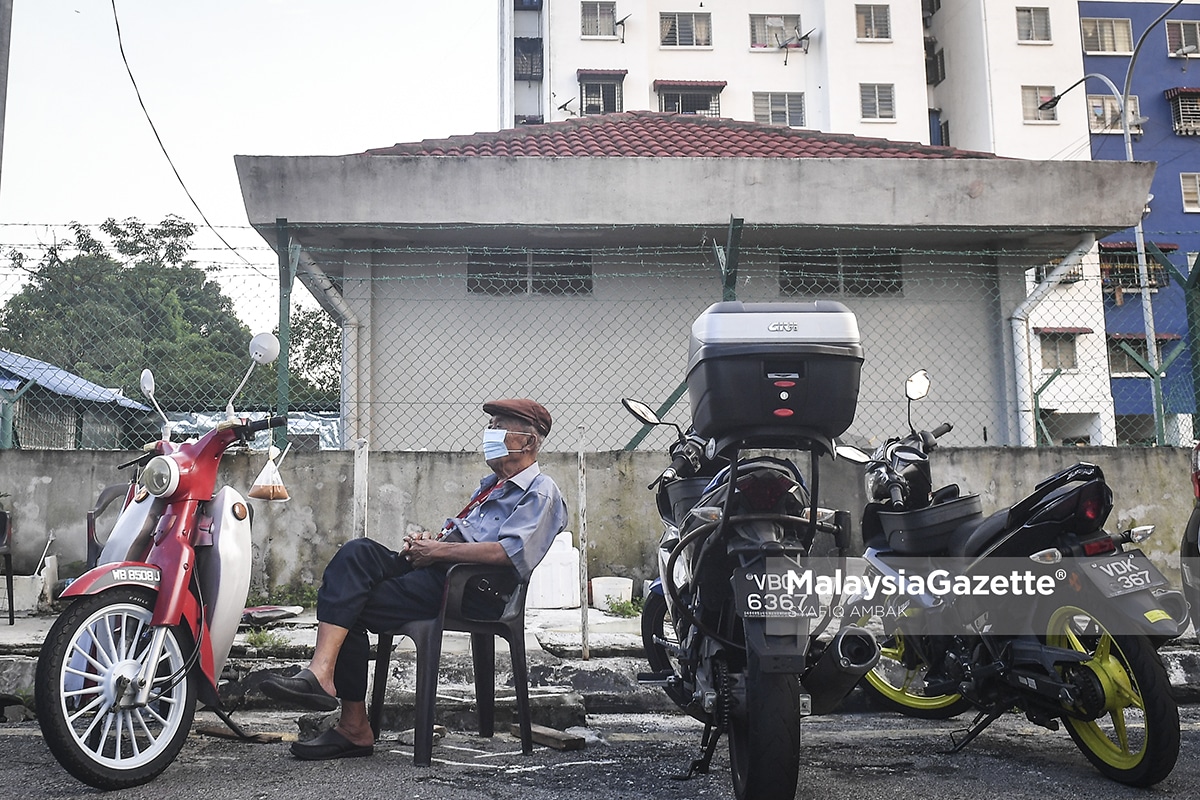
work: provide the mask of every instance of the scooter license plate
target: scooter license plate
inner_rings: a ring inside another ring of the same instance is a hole
[[[1140,550],[1132,550],[1119,554],[1095,558],[1083,564],[1083,571],[1106,598],[1111,598],[1170,584],[1166,578]]]
[[[819,597],[812,594],[805,587],[801,577],[807,570],[800,569],[785,559],[771,558],[749,567],[742,567],[735,570],[733,582],[737,611],[744,618],[817,618],[820,614]]]

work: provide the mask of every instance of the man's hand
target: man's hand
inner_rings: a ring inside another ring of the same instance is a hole
[[[413,566],[418,568],[427,566],[434,562],[432,551],[439,544],[437,535],[429,532],[422,531],[404,536],[404,545],[401,553]]]

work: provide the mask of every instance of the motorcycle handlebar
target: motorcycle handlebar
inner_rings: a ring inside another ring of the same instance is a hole
[[[286,425],[288,419],[286,415],[270,416],[260,420],[255,420],[248,423],[245,427],[248,432],[256,432],[272,428]]]
[[[929,432],[935,440],[937,439],[953,430],[953,423],[946,422]]]

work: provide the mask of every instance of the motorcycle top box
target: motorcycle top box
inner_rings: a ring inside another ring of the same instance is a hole
[[[831,300],[808,303],[745,303],[735,301],[713,304],[692,325],[687,372],[687,383],[694,429],[701,435],[722,440],[751,440],[763,446],[785,446],[800,440],[813,440],[824,445],[847,429],[855,415],[863,356],[857,320],[847,307]]]

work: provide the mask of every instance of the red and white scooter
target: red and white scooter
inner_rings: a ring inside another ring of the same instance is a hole
[[[255,335],[250,345],[252,364],[226,408],[227,418],[196,441],[172,443],[165,415],[162,439],[148,446],[146,455],[121,467],[141,466],[140,476],[130,485],[123,508],[95,566],[68,586],[61,598],[73,601],[52,626],[38,658],[35,688],[37,714],[44,738],[59,763],[79,780],[100,789],[120,789],[149,782],[169,766],[182,748],[192,725],[197,699],[219,710],[218,681],[241,620],[251,575],[251,519],[247,502],[234,488],[217,486],[218,465],[227,449],[247,444],[257,431],[286,424],[283,415],[254,421],[234,415],[233,403],[256,365],[274,362],[280,345],[271,333]],[[163,415],[154,395],[153,374],[143,371],[140,388]]]

